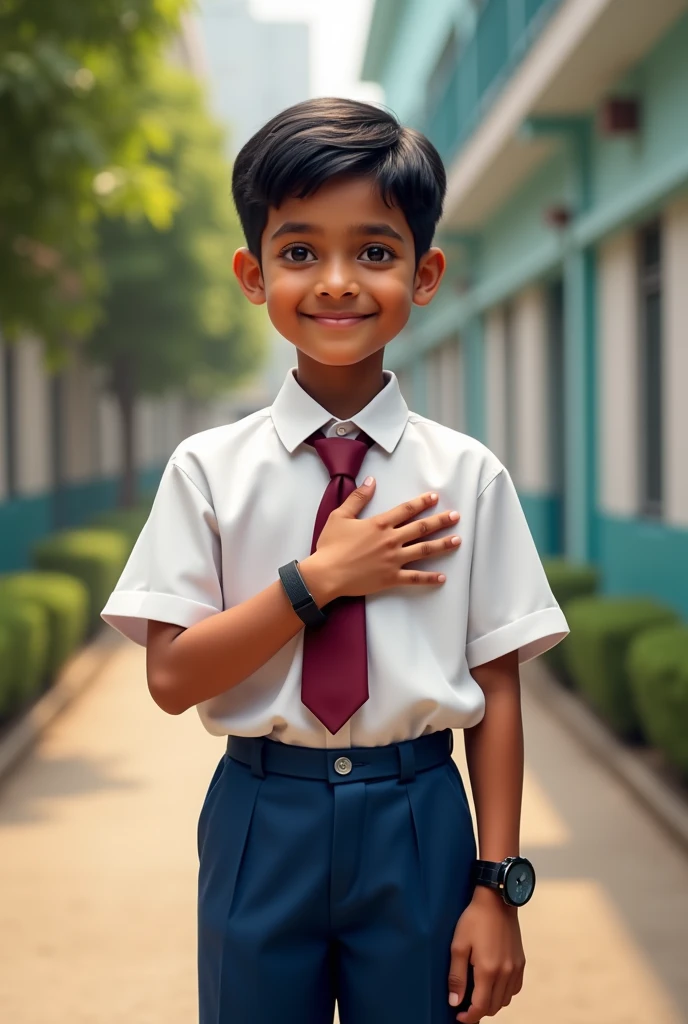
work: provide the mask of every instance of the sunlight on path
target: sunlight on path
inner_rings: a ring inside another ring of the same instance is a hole
[[[98,682],[55,722],[46,738],[0,790],[0,1020],[21,1024],[190,1024],[196,1023],[196,820],[211,775],[224,747],[221,739],[206,735],[195,712],[172,718],[159,711],[146,692],[144,651],[126,644]],[[520,913],[527,963],[524,990],[495,1018],[508,1024],[679,1024],[688,1018],[688,985],[679,952],[688,945],[688,867],[685,858],[615,782],[528,697],[524,691],[527,762],[521,850],[532,858],[539,876],[536,895]],[[455,757],[467,781],[461,733],[457,733]]]

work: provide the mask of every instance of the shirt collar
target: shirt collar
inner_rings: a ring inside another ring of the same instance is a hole
[[[333,414],[323,407],[302,388],[294,376],[297,367],[290,367],[283,383],[270,409],[275,428],[281,441],[290,453],[315,431],[322,428],[333,419]],[[383,370],[385,385],[362,410],[349,418],[359,429],[364,431],[389,454],[393,451],[401,436],[407,423],[409,410],[400,390],[397,376],[390,370]]]

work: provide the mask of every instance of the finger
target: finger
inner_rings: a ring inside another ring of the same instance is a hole
[[[435,573],[416,570],[399,570],[399,574],[397,578],[398,585],[430,585],[440,586],[445,582],[446,578],[445,574],[439,572]]]
[[[402,544],[407,544],[421,540],[428,535],[437,532],[442,529],[456,529],[460,516],[456,510],[448,510],[435,515],[424,517],[416,521],[395,528],[395,534]]]
[[[492,992],[496,976],[494,972],[489,972],[474,965],[474,990],[470,1007],[467,1011],[463,1011],[457,1015],[457,1019],[464,1024],[479,1024],[483,1016],[487,1015],[492,1001]]]
[[[435,504],[438,499],[438,495],[434,492],[428,492],[423,495],[402,503],[388,511],[380,514],[379,519],[383,525],[394,526],[404,522]]]
[[[503,973],[500,972],[493,987],[490,1006],[488,1012],[489,1017],[497,1014],[499,1010],[503,1007],[504,1003],[505,994],[509,984],[511,976],[511,971]]]
[[[466,987],[468,972],[469,949],[457,948],[452,947],[450,967],[448,982],[448,1000],[450,1006],[458,1006],[462,1001]]]

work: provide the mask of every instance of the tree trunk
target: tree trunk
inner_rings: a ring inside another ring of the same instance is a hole
[[[113,387],[120,411],[121,422],[122,452],[121,464],[122,468],[118,506],[128,508],[134,505],[138,499],[134,435],[134,417],[136,393],[135,366],[131,357],[127,356],[119,359],[113,369]]]

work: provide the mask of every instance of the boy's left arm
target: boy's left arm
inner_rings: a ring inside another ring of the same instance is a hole
[[[524,761],[518,650],[470,670],[485,696],[485,713],[480,723],[464,731],[466,756],[477,821],[479,859],[497,861],[520,854],[519,841]],[[474,988],[471,1007],[456,1016],[464,1024],[477,1024],[484,1015],[494,1016],[522,987],[525,958],[521,939],[517,908],[507,905],[498,891],[476,884],[473,897],[457,923],[451,949],[451,966],[449,980],[450,1005],[457,1005],[463,997],[469,960],[474,966]]]

